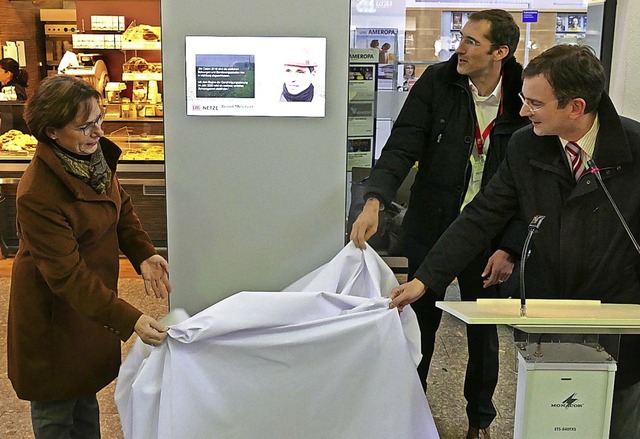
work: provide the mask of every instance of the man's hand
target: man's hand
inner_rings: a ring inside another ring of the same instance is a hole
[[[483,282],[483,287],[486,288],[496,284],[500,284],[506,281],[512,274],[515,262],[512,256],[508,253],[502,250],[497,250],[489,259],[487,264],[481,276],[486,279]]]
[[[369,198],[365,204],[363,210],[358,217],[353,223],[350,238],[359,249],[366,249],[366,241],[375,234],[378,228],[380,201],[375,198]]]
[[[405,306],[416,301],[418,299],[426,292],[426,286],[419,279],[414,279],[410,281],[392,289],[390,308],[397,308],[401,312]]]
[[[137,321],[134,328],[135,332],[145,344],[156,346],[160,345],[166,338],[168,329],[153,318],[143,313]]]
[[[166,299],[171,291],[171,287],[168,276],[168,271],[169,267],[167,261],[160,255],[156,254],[141,263],[140,268],[142,276],[144,280],[144,284],[147,295],[154,295],[158,298]]]

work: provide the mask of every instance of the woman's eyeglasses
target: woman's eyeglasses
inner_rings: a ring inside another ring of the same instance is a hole
[[[77,128],[77,129],[81,131],[85,136],[89,134],[96,128],[100,127],[105,118],[105,114],[101,113],[94,121]]]

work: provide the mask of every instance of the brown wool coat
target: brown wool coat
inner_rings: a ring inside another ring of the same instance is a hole
[[[139,273],[139,263],[156,253],[148,236],[143,230],[128,195],[120,185],[115,174],[115,167],[121,150],[107,139],[100,139],[104,155],[114,173],[107,194],[98,194],[86,184],[65,172],[50,145],[40,142],[32,160],[19,182],[17,194],[17,229],[20,245],[13,264],[8,323],[8,375],[19,398],[29,400],[51,400],[72,399],[95,393],[111,382],[118,374],[121,356],[119,345],[130,337],[141,312],[117,297],[119,266],[119,249],[127,256]]]

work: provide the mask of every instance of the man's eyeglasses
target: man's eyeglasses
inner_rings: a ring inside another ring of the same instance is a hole
[[[527,108],[530,113],[535,113],[540,110],[541,110],[544,105],[545,104],[535,104],[527,102],[527,100],[521,92],[518,95],[523,105]]]
[[[105,114],[101,113],[94,121],[77,128],[77,129],[81,131],[85,136],[89,134],[93,131],[93,129],[100,127],[105,118]]]
[[[481,46],[481,42],[470,37],[464,37],[461,39],[461,43],[465,44],[465,45],[473,47],[477,47]]]

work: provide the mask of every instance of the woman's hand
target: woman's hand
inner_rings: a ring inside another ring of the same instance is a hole
[[[141,263],[140,268],[144,282],[145,290],[148,295],[155,295],[156,297],[166,299],[171,291],[171,287],[168,276],[168,271],[169,267],[167,261],[160,255],[156,254]]]
[[[144,314],[139,317],[136,323],[134,329],[135,332],[146,345],[159,346],[166,338],[168,329],[153,318]]]

